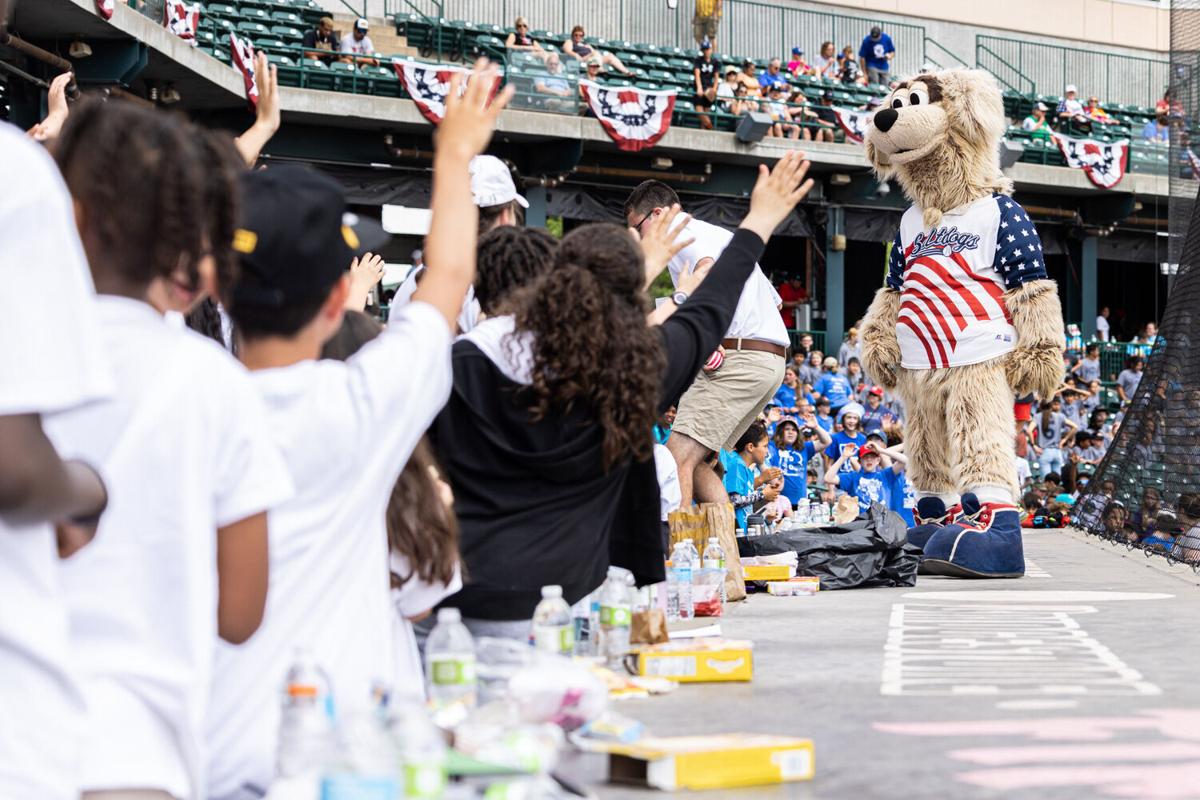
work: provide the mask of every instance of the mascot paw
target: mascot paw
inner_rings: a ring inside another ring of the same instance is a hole
[[[1023,546],[1019,510],[1014,505],[997,503],[982,503],[975,514],[962,516],[958,522],[944,527],[929,537],[924,548],[924,558],[921,563],[921,573],[963,578],[1011,578],[1024,576]],[[970,504],[968,495],[963,498],[964,509]]]
[[[1063,370],[1063,359],[1061,347],[1048,343],[1019,346],[1005,356],[1004,366],[1008,383],[1017,395],[1026,395],[1033,392],[1044,398],[1052,397],[1061,386]]]
[[[877,384],[888,390],[895,389],[897,381],[897,369],[900,362],[901,355],[898,343],[894,339],[890,342],[880,342],[873,346],[868,346],[864,343],[860,355],[864,370],[873,380]]]

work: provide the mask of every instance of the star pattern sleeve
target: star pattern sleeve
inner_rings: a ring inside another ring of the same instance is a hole
[[[897,291],[901,290],[904,278],[905,261],[904,256],[904,249],[898,229],[890,251],[888,272],[886,280],[887,287]]]
[[[1027,212],[1016,202],[1007,196],[997,195],[996,199],[1000,212],[1000,218],[993,267],[1001,276],[1007,289],[1014,289],[1032,280],[1047,279],[1042,243],[1037,231]]]

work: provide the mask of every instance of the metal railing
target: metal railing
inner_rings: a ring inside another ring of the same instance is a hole
[[[390,15],[415,12],[431,19],[439,17],[510,28],[518,14],[526,18],[533,30],[552,32],[566,41],[573,26],[582,25],[589,36],[669,47],[696,48],[692,25],[692,1],[682,0],[674,11],[662,6],[649,10],[650,0],[646,0],[514,0],[384,0],[384,9]],[[716,39],[718,52],[730,57],[759,59],[774,57],[786,58],[794,46],[803,48],[810,63],[817,60],[821,43],[832,42],[838,52],[849,44],[857,57],[859,46],[872,25],[879,24],[892,39],[897,50],[892,69],[899,74],[916,72],[926,60],[925,27],[864,16],[853,16],[814,11],[749,0],[726,0]]]
[[[1069,83],[1078,86],[1082,100],[1090,94],[1095,95],[1105,104],[1116,103],[1152,107],[1161,96],[1168,83],[1170,68],[1169,61],[1080,49],[987,35],[976,35],[976,61],[979,66],[994,74],[1005,87],[1026,94],[1037,93],[1058,96]]]
[[[974,65],[969,64],[958,55],[930,37],[925,36],[923,41],[925,62],[929,63],[941,69],[948,69],[960,67],[969,67]]]

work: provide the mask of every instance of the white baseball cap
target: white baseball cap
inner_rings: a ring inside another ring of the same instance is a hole
[[[369,21],[365,18],[358,18],[356,21],[354,26],[356,30],[362,31],[366,32],[369,28]]]
[[[517,192],[509,167],[497,157],[486,155],[478,155],[471,160],[469,168],[473,201],[477,207],[488,207],[502,205],[514,200],[525,209],[529,207],[528,201]]]
[[[1078,93],[1077,87],[1073,84],[1070,84],[1065,87],[1064,93]]]

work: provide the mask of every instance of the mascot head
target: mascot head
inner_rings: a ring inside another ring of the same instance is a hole
[[[1007,125],[1001,95],[995,79],[983,70],[959,69],[920,74],[899,83],[874,115],[864,137],[867,157],[880,178],[896,177],[910,199],[922,209],[926,226],[937,226],[943,213],[994,192],[1011,193],[1013,184],[1000,171],[998,147]]]

